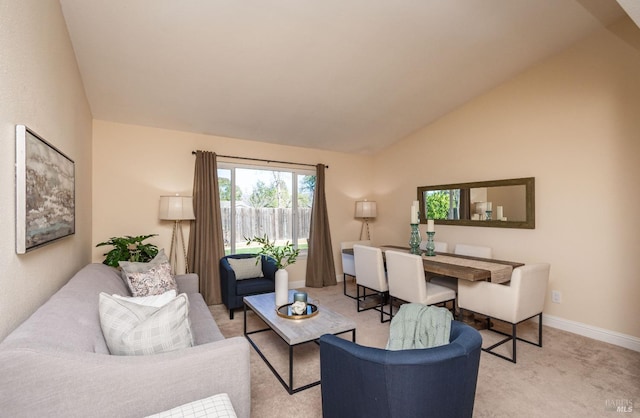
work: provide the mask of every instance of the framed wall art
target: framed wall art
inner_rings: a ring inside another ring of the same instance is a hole
[[[75,233],[75,164],[71,159],[24,125],[16,125],[16,253],[22,254]]]

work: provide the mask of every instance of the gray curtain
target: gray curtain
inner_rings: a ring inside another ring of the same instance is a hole
[[[337,284],[331,240],[325,193],[325,166],[318,163],[316,173],[316,182],[313,205],[311,215],[311,223],[309,237],[309,244],[306,274],[306,287],[322,287]]]
[[[199,274],[200,292],[208,305],[222,303],[219,272],[219,261],[224,255],[224,248],[217,171],[216,154],[211,152],[197,151],[195,165],[193,197],[195,220],[191,222],[188,256],[190,271]]]

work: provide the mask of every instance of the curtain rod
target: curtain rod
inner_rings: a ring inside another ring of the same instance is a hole
[[[237,159],[266,162],[269,163],[276,163],[296,165],[302,166],[317,167],[314,164],[300,163],[284,161],[254,158],[246,157],[242,157],[227,155],[221,155],[217,154],[217,157]],[[192,151],[192,155],[196,155],[196,151]],[[329,166],[325,164],[325,168],[329,169]]]

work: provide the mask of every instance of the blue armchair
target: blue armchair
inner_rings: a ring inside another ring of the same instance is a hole
[[[451,417],[472,417],[482,341],[478,330],[457,321],[451,322],[450,344],[433,348],[392,351],[359,345],[350,341],[328,334],[320,337],[321,384],[323,416],[334,418],[362,418]]]
[[[277,270],[277,265],[273,258],[263,255],[261,257],[262,269],[264,277],[240,280],[236,280],[236,276],[234,271],[228,261],[229,258],[238,259],[251,258],[255,258],[258,254],[234,254],[221,258],[219,264],[222,299],[229,312],[230,319],[234,318],[233,310],[243,306],[243,297],[253,295],[275,291],[275,274]]]

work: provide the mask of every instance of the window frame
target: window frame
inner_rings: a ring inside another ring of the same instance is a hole
[[[237,175],[235,169],[242,169],[286,172],[292,174],[291,185],[291,208],[292,212],[291,219],[291,241],[296,249],[298,249],[299,231],[299,223],[297,219],[298,207],[298,190],[300,186],[299,179],[305,176],[317,176],[317,172],[315,168],[294,168],[280,165],[232,162],[218,162],[217,167],[218,170],[230,170],[230,223],[231,227],[230,236],[230,254],[236,254],[237,231],[235,227],[236,223],[236,179]],[[307,256],[308,250],[306,249],[300,249],[300,256]],[[220,178],[216,172],[218,182]]]

